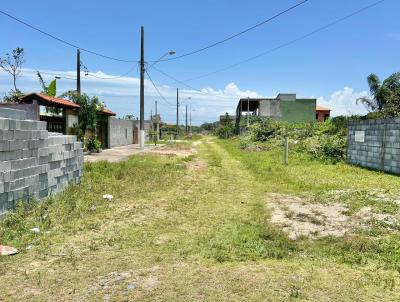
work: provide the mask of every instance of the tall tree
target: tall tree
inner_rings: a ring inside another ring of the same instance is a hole
[[[378,112],[383,114],[387,116],[400,116],[400,72],[391,74],[388,78],[381,82],[378,76],[374,74],[370,74],[367,79],[368,84],[370,89],[371,98],[367,97],[360,98],[356,101],[363,103],[370,111],[374,112]]]
[[[24,62],[24,49],[22,48],[17,47],[17,48],[13,50],[11,54],[7,52],[4,58],[0,58],[0,67],[5,71],[10,74],[13,78],[14,92],[19,92],[16,85],[16,81],[18,77],[20,77],[22,71],[21,70],[22,66]]]

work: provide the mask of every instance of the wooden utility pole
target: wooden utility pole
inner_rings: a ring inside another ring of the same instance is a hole
[[[140,69],[140,123],[139,136],[139,140],[140,148],[143,149],[144,147],[144,141],[145,137],[144,130],[144,75],[145,71],[144,54],[144,28],[142,25],[141,30],[141,48]]]
[[[81,67],[80,56],[80,49],[77,49],[77,76],[76,89],[79,96],[81,93],[81,86],[80,71]]]
[[[176,139],[180,138],[179,137],[179,90],[177,87],[176,94]]]

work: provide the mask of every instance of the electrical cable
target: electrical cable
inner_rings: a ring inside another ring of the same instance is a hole
[[[137,68],[137,65],[134,65],[133,67],[128,70],[128,71],[121,75],[112,77],[100,77],[89,72],[85,75],[87,76],[96,78],[106,80],[111,80],[125,77],[126,76],[131,73],[131,72]]]
[[[197,80],[203,78],[232,69],[238,66],[248,62],[259,58],[273,52],[305,39],[315,34],[331,27],[335,25],[367,10],[380,4],[386,0],[380,0],[362,8],[350,14],[335,20],[329,23],[310,32],[290,41],[286,42],[268,50],[261,53],[238,62],[219,69],[213,71],[199,76],[194,77],[181,81],[174,81],[181,84],[185,82]]]
[[[150,75],[147,71],[147,70],[145,71],[148,76],[150,81],[154,87],[158,94],[164,102],[166,102],[169,106],[176,107],[173,104],[169,103],[166,99],[161,93],[153,81]]]
[[[11,15],[11,14],[7,13],[4,11],[0,10],[0,13],[34,30],[53,39],[66,45],[94,55],[108,59],[120,62],[130,63],[137,62],[137,60],[129,60],[113,57],[94,51],[81,47],[75,44],[65,40],[47,32],[36,27],[18,18]]]
[[[196,54],[204,51],[224,43],[228,41],[238,37],[252,30],[265,24],[294,9],[304,4],[310,0],[304,0],[300,2],[276,14],[271,17],[256,24],[252,26],[219,41],[213,43],[209,45],[196,50],[191,51],[187,53],[174,57],[168,59],[160,60],[160,62],[172,61]]]
[[[194,90],[200,93],[205,95],[209,95],[214,97],[223,99],[228,100],[236,99],[237,97],[238,96],[227,97],[216,95],[209,92],[206,92],[202,90],[196,88],[184,82],[179,80],[174,77],[155,67],[152,68],[157,71],[167,77],[175,81],[176,82],[181,84],[185,86],[190,89]]]

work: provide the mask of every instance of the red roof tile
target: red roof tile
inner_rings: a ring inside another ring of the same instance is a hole
[[[104,107],[101,111],[103,113],[107,115],[113,116],[117,116],[115,115],[117,114],[107,108]]]
[[[58,107],[76,109],[81,107],[77,104],[71,101],[64,99],[53,97],[48,96],[38,93],[31,93],[21,98],[21,102],[27,102],[33,99],[37,100],[42,104],[40,105]],[[115,113],[107,108],[103,108],[100,112],[110,116],[116,116],[116,113]]]
[[[331,109],[329,109],[329,108],[317,105],[316,107],[316,111],[331,111]]]
[[[30,93],[32,94],[25,95],[21,100],[21,102],[25,102],[34,99],[36,99],[41,102],[45,106],[51,106],[69,108],[79,108],[81,107],[77,104],[71,101],[64,99],[54,97],[50,97],[39,93]]]

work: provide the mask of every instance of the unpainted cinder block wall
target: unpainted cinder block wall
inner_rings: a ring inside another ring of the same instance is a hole
[[[68,183],[75,183],[80,181],[83,173],[83,152],[82,143],[77,141],[75,136],[70,136],[48,133],[45,122],[30,120],[25,120],[26,112],[18,110],[0,108],[0,215],[13,208],[19,200],[34,199],[41,199],[46,197],[51,193],[57,193],[64,189]]]
[[[348,140],[347,159],[348,163],[396,174],[400,174],[400,119],[395,119],[358,120],[349,121],[348,130]],[[362,140],[356,141],[356,130],[359,134],[364,135],[364,143]]]
[[[108,122],[109,132],[108,130],[109,135],[108,140],[109,138],[108,146],[111,148],[118,146],[121,146],[133,144],[134,136],[135,121],[133,120],[117,119],[119,118],[110,117]]]

